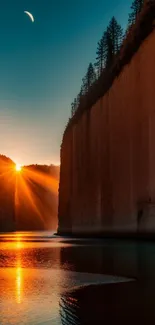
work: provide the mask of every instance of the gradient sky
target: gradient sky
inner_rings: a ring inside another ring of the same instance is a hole
[[[127,22],[127,18],[132,0],[31,0],[2,0],[0,11],[0,132],[0,153],[8,156],[18,163],[22,164],[39,163],[48,164],[52,163],[59,164],[59,153],[62,136],[64,129],[70,115],[70,104],[79,91],[82,79],[86,71],[89,62],[94,62],[97,43],[112,16],[115,15],[124,28]],[[28,16],[24,14],[24,10],[30,11],[34,15],[35,23],[32,23]]]

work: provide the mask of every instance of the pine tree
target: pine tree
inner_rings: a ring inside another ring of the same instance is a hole
[[[117,53],[119,50],[121,46],[123,38],[123,31],[120,24],[119,25],[117,21],[114,16],[111,20],[107,29],[107,31],[111,39],[112,53],[113,55],[117,54]]]
[[[81,103],[82,98],[83,94],[83,90],[82,85],[79,93],[77,96],[77,99],[76,104],[77,102],[77,106],[78,108]]]
[[[123,31],[120,24],[118,24],[117,20],[113,17],[110,22],[105,35],[106,35],[106,48],[107,46],[106,53],[106,66],[109,66],[111,63],[115,55],[119,52],[123,39]]]
[[[72,117],[75,113],[77,108],[77,99],[75,98],[73,102],[71,104],[71,115]]]
[[[71,105],[71,116],[75,115],[74,114],[74,102],[72,102]]]
[[[87,91],[86,77],[86,75],[82,80],[82,84],[81,88],[82,90],[82,94],[85,95]]]
[[[72,116],[74,115],[77,109],[81,103],[82,97],[88,92],[90,88],[97,78],[97,73],[98,73],[98,76],[102,73],[103,69],[109,66],[112,62],[114,57],[118,52],[120,49],[122,43],[123,37],[123,31],[121,27],[118,23],[114,16],[110,22],[100,41],[98,42],[97,53],[96,51],[97,56],[95,64],[90,63],[88,67],[87,72],[85,76],[82,80],[82,84],[80,92],[77,97],[71,105],[71,112]]]
[[[106,58],[105,67],[111,66],[110,65],[113,59],[114,53],[114,45],[113,47],[112,37],[111,37],[109,28],[107,28],[106,35]]]
[[[105,50],[106,46],[105,42],[105,38],[104,35],[105,37],[104,33],[100,41],[98,42],[96,54],[97,55],[96,60],[95,66],[97,69],[98,75],[99,77],[102,72],[105,65]]]
[[[97,80],[99,76],[99,73],[96,61],[93,65],[95,76],[95,80]]]
[[[77,99],[75,97],[74,102],[74,114],[77,108]]]
[[[87,72],[85,78],[85,82],[86,92],[88,91],[91,85],[95,82],[96,78],[96,74],[94,68],[94,67],[91,62],[88,67]]]
[[[131,9],[131,13],[129,14],[128,25],[130,26],[136,22],[138,14],[141,12],[144,2],[144,0],[135,0],[132,2]]]
[[[83,83],[80,90],[81,98],[84,94],[85,96],[85,91]]]

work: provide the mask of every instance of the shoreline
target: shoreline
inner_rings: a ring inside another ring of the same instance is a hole
[[[123,232],[125,233],[119,232],[111,232],[107,233],[103,232],[97,233],[92,233],[74,232],[76,233],[68,232],[61,232],[59,231],[53,234],[53,235],[58,237],[62,237],[75,239],[79,238],[80,239],[98,239],[102,240],[106,239],[121,240],[126,240],[145,241],[155,241],[155,233],[152,232],[148,233],[140,232],[142,233],[135,233]]]

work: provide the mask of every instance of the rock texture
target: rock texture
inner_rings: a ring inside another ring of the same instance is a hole
[[[61,163],[59,197],[59,221],[58,234],[65,234],[133,233],[155,232],[155,32],[154,29],[142,43],[128,64],[126,64],[105,95],[100,98],[89,110],[85,110],[78,119],[67,128],[64,134],[61,150]]]

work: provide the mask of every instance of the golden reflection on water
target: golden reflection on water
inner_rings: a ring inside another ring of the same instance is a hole
[[[60,249],[59,245],[51,245],[51,243],[45,242],[32,242],[34,241],[25,242],[26,237],[20,233],[16,233],[10,239],[12,240],[5,240],[0,243],[0,251],[1,255],[0,260],[0,325],[20,324],[23,323],[28,325],[29,321],[37,324],[36,319],[44,320],[49,317],[58,314],[59,304],[59,297],[62,284],[65,283],[65,278],[60,268]]]
[[[22,279],[22,275],[21,271],[22,271],[21,267],[17,267],[16,270],[16,298],[17,298],[16,300],[19,305],[21,302],[21,291]]]
[[[16,240],[17,249],[21,249],[22,247],[21,237],[19,236],[17,236],[17,242]]]
[[[12,250],[17,249],[17,253],[15,257],[15,267],[11,270],[10,274],[10,278],[15,278],[14,295],[16,297],[16,301],[19,305],[21,303],[22,299],[22,292],[23,278],[23,274],[21,264],[21,258],[22,260],[21,253],[21,249],[24,248],[24,244],[22,241],[22,237],[20,233],[17,233],[14,238],[14,241],[9,243],[9,244],[7,247],[7,249]],[[11,274],[12,273],[14,274]]]
[[[22,295],[22,291],[23,277],[22,270],[20,262],[20,258],[17,262],[17,266],[15,270],[16,272],[16,300],[19,305],[21,303]]]

